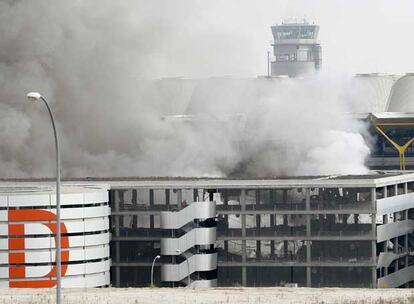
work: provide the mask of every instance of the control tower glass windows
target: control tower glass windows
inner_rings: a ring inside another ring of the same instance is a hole
[[[298,27],[281,27],[276,30],[276,40],[294,39],[298,39],[300,31],[300,28]]]
[[[301,39],[315,39],[315,26],[281,26],[275,28],[274,35],[275,40]]]
[[[301,27],[300,31],[300,35],[299,39],[314,39],[315,37],[315,28],[313,27]]]

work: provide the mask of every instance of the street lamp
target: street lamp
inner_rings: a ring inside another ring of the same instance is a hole
[[[154,258],[154,259],[152,263],[151,272],[151,287],[154,287],[153,280],[153,273],[154,267],[156,260],[160,258],[162,256],[158,255]]]
[[[191,282],[190,279],[190,271],[189,262],[187,257],[185,257],[186,259],[187,264],[188,276],[188,286],[189,286]],[[176,249],[176,253],[179,254],[181,254],[182,253],[180,249]]]
[[[46,106],[51,120],[55,142],[56,164],[56,303],[59,304],[61,303],[61,230],[60,201],[60,160],[58,140],[56,128],[54,118],[50,107],[46,100],[40,93],[35,92],[31,92],[27,94],[28,100],[35,103],[42,100]]]

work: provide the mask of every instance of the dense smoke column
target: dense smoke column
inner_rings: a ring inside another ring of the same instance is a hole
[[[203,41],[216,46],[204,52],[214,54],[206,58],[206,63],[229,62],[233,55],[222,51],[219,46],[230,40],[247,46],[248,38],[217,30],[206,32],[209,27],[194,30],[190,25],[196,23],[186,5],[174,5],[162,2],[146,6],[142,1],[117,4],[102,0],[99,5],[77,1],[64,2],[48,1],[1,1],[0,6],[0,171],[1,178],[53,176],[53,148],[49,123],[43,109],[25,103],[25,94],[30,91],[39,91],[48,98],[55,113],[61,140],[63,177],[99,176],[224,176],[235,172],[239,175],[260,176],[307,174],[365,173],[364,159],[368,153],[368,148],[359,134],[361,127],[345,118],[341,113],[348,112],[347,102],[342,93],[346,88],[346,78],[335,75],[320,75],[311,79],[285,79],[225,78],[144,80],[151,76],[174,75],[185,62],[189,62],[184,71],[190,71],[194,63],[199,61],[198,42]],[[162,119],[168,114],[188,114],[194,117],[191,121]],[[180,42],[180,49],[171,51],[171,45],[176,45]],[[251,55],[249,49],[245,48],[245,55]]]

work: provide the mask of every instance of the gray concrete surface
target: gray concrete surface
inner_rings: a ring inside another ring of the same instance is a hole
[[[341,303],[352,304],[356,303],[369,304],[414,303],[414,289],[350,289],[328,288],[315,289],[307,288],[222,288],[210,289],[160,288],[135,288],[125,289],[106,288],[102,289],[63,289],[63,304],[81,304],[85,303],[102,304],[112,303],[117,304],[173,304],[184,303],[193,304],[250,303],[255,304],[278,303],[289,304],[310,303],[337,304]],[[55,290],[47,289],[0,289],[0,304],[44,303],[54,303]]]

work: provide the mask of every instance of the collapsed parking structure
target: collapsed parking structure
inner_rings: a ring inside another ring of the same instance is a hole
[[[161,260],[155,263],[155,283],[162,286],[185,286],[199,280],[210,286],[278,286],[288,284],[313,287],[398,287],[411,286],[414,277],[412,232],[414,227],[414,174],[387,173],[358,176],[313,177],[276,179],[211,179],[183,178],[139,179],[124,181],[105,181],[111,184],[110,197],[112,212],[112,285],[117,287],[148,286],[150,282],[151,265],[154,257],[161,254]],[[195,216],[193,221],[188,221],[188,208],[196,209],[207,202],[211,202],[216,209],[216,220],[201,227],[200,223],[211,218],[211,214]],[[163,229],[163,222],[174,213],[178,216],[187,214],[182,227],[174,230]],[[176,281],[163,281],[166,265],[176,264],[181,274]],[[163,244],[170,238],[176,238],[177,254],[163,255]],[[197,266],[193,257],[191,263],[186,261],[188,254],[177,246],[184,246],[192,255],[212,255]],[[200,238],[188,231],[203,228],[211,231]],[[210,245],[216,235],[215,246]]]

